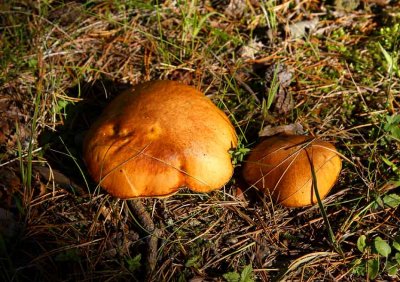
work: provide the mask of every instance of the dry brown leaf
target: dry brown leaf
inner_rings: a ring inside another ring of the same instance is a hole
[[[259,136],[262,137],[267,137],[279,134],[294,135],[300,135],[304,133],[304,131],[302,125],[298,123],[294,123],[294,124],[275,126],[273,127],[269,125],[264,128],[259,132]]]
[[[236,19],[240,19],[243,15],[246,8],[246,1],[244,0],[231,0],[227,8],[226,8],[224,13],[229,17]]]

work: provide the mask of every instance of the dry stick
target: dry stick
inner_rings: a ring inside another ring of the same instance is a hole
[[[151,279],[151,276],[155,268],[157,260],[158,240],[162,233],[160,229],[155,226],[153,221],[143,205],[140,199],[135,199],[127,201],[129,206],[134,212],[138,218],[140,222],[139,222],[145,230],[145,231],[149,233],[148,244],[147,260],[146,269],[146,273],[147,279]]]

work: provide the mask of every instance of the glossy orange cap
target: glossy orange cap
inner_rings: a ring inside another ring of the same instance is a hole
[[[217,189],[227,183],[231,177],[233,172],[229,150],[237,145],[237,138],[233,127],[226,115],[211,102],[204,94],[189,86],[173,81],[152,81],[137,85],[121,94],[112,101],[90,129],[84,141],[83,156],[89,172],[96,181],[113,196],[121,198],[148,197],[161,197],[170,195],[178,191],[180,187],[187,187],[194,191],[201,192],[206,192]]]

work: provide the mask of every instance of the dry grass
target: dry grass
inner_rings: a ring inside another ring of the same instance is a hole
[[[399,193],[399,121],[389,119],[399,113],[400,72],[384,55],[377,42],[391,55],[394,62],[399,61],[400,6],[393,1],[362,1],[354,8],[339,1],[235,1],[178,2],[92,1],[86,3],[49,1],[38,2],[6,1],[0,5],[0,83],[0,281],[119,280],[158,281],[223,281],[226,272],[241,272],[246,265],[252,265],[254,278],[261,281],[280,280],[321,281],[364,281],[374,275],[366,267],[375,260],[381,265],[375,279],[396,281],[400,273],[389,276],[385,266],[400,255],[393,245],[399,241],[400,207],[387,199]],[[126,201],[110,198],[91,181],[80,158],[82,137],[106,103],[126,86],[153,79],[170,79],[182,81],[200,89],[228,114],[236,128],[241,144],[236,171],[230,183],[219,191],[208,194],[195,194],[184,190],[169,199],[141,199],[160,233],[155,271],[145,274],[149,234]],[[298,209],[288,209],[272,203],[268,197],[244,183],[240,175],[241,156],[258,141],[258,132],[265,126],[300,123],[307,133],[334,142],[344,157],[344,167],[338,183],[323,204],[342,254],[333,245],[318,206]],[[269,73],[279,65],[284,66],[282,73],[291,76],[289,85],[278,84],[273,93]],[[373,245],[377,236],[387,241],[392,249],[387,261]],[[311,25],[311,31],[296,39],[288,30],[299,22]],[[361,235],[367,235],[367,247],[361,252],[356,246]]]

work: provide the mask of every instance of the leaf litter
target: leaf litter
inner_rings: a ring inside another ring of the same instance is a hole
[[[380,189],[398,176],[395,168],[399,165],[397,146],[390,136],[397,131],[387,124],[385,103],[389,88],[397,113],[399,102],[399,77],[387,77],[387,68],[379,66],[380,60],[370,47],[371,41],[381,40],[383,35],[378,33],[381,15],[388,15],[385,23],[395,22],[399,7],[391,1],[391,7],[382,6],[380,1],[365,1],[338,11],[338,0],[331,6],[314,2],[277,1],[273,6],[266,6],[264,1],[218,1],[214,3],[196,2],[194,6],[176,5],[175,1],[166,1],[155,6],[144,3],[133,5],[104,2],[27,5],[23,3],[3,4],[1,23],[6,31],[0,35],[3,57],[0,93],[1,209],[6,245],[0,254],[14,265],[1,265],[1,278],[16,277],[20,280],[115,280],[182,281],[186,280],[221,281],[228,272],[233,276],[254,277],[261,281],[283,278],[287,280],[363,280],[362,271],[351,267],[357,258],[367,265],[373,255],[360,255],[356,241],[365,231],[390,243],[398,235],[399,209],[397,202],[398,188]],[[340,181],[324,203],[337,240],[344,251],[344,258],[335,253],[325,233],[324,221],[317,207],[289,210],[272,203],[269,197],[241,182],[239,165],[231,182],[220,190],[206,195],[184,191],[168,199],[138,199],[151,219],[146,223],[135,215],[127,202],[111,198],[89,180],[90,190],[86,190],[84,164],[80,162],[80,145],[75,136],[83,133],[94,120],[90,109],[97,113],[118,92],[106,82],[132,84],[158,78],[180,79],[201,89],[231,117],[246,148],[252,148],[261,130],[268,135],[302,126],[304,132],[336,142],[343,154],[358,166],[346,162]],[[26,206],[22,200],[26,191],[24,169],[32,162],[32,195]],[[31,128],[34,106],[31,99],[42,90],[37,128]],[[208,18],[199,29],[194,18],[184,18],[189,14]],[[266,92],[274,95],[269,108],[265,109]],[[300,31],[293,36],[284,33],[287,26]],[[380,243],[381,253],[392,257],[386,245]],[[61,144],[47,132],[55,132],[65,143]],[[28,151],[31,136],[34,146],[33,157]],[[149,241],[157,237],[158,243],[149,248]],[[373,274],[387,280],[387,273]],[[195,29],[197,37],[186,35]],[[277,85],[270,85],[275,74]]]

